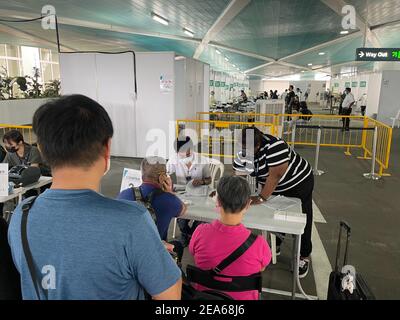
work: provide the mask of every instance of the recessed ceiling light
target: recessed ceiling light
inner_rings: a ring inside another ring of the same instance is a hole
[[[304,73],[306,71],[303,70],[300,72]]]
[[[319,52],[319,56],[320,54],[321,56],[326,54],[324,53],[326,52]]]
[[[343,30],[339,33],[343,35],[345,34],[348,34],[350,32],[347,30]]]
[[[309,62],[308,66],[312,66],[314,64],[310,63]]]
[[[226,56],[225,59],[224,57],[225,61],[229,61],[229,60]]]
[[[216,49],[216,53],[220,55],[222,53],[220,51]]]
[[[194,37],[194,32],[190,31],[189,29],[183,28],[184,33],[190,36],[190,37]]]
[[[234,64],[231,65],[234,67],[236,67],[236,65]]]
[[[167,25],[169,24],[169,21],[166,19],[162,17],[161,16],[154,13],[151,13],[151,15],[153,19],[154,20],[162,24]]]

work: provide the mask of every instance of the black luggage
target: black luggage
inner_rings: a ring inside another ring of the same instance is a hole
[[[347,265],[348,247],[351,230],[350,226],[345,222],[341,221],[340,223],[339,236],[335,264],[335,269],[331,273],[329,279],[329,284],[328,289],[327,300],[375,300],[375,297],[369,288],[366,282],[360,273],[356,273],[354,270],[355,280],[355,284],[352,294],[348,289],[342,290],[342,282],[346,276],[349,276],[342,271],[345,269],[351,269],[355,270],[353,266]],[[346,231],[346,240],[344,257],[343,264],[343,268],[339,270],[338,262],[340,254],[341,242],[342,231],[344,228]],[[354,281],[352,283],[354,286]]]

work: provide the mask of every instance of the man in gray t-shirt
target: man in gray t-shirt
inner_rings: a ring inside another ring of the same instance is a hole
[[[3,142],[7,151],[7,153],[2,163],[8,163],[10,168],[19,165],[27,165],[39,167],[39,165],[43,163],[40,153],[37,147],[28,144],[24,142],[23,135],[19,131],[15,130],[11,130],[6,133],[3,137]]]

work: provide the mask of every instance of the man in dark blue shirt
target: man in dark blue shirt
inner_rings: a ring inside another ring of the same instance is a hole
[[[150,204],[153,209],[156,216],[156,223],[158,231],[162,240],[166,241],[169,226],[171,219],[181,216],[186,212],[186,206],[177,196],[173,194],[173,190],[171,178],[166,174],[166,162],[163,158],[157,157],[148,157],[142,161],[141,166],[142,178],[143,182],[139,189],[143,199],[149,198]],[[128,188],[120,193],[117,198],[125,200],[136,201],[135,193],[132,188]]]

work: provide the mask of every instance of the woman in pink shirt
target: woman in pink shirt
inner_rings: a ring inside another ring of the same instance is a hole
[[[241,222],[251,203],[250,196],[251,194],[249,186],[246,180],[239,176],[233,176],[231,177],[223,177],[220,181],[217,188],[217,208],[220,214],[220,220],[215,220],[209,224],[202,224],[198,226],[193,234],[189,245],[189,249],[194,258],[196,266],[201,269],[206,270],[213,269],[223,260],[245,242],[251,232]],[[221,274],[229,276],[243,276],[250,275],[265,270],[271,259],[271,251],[264,237],[258,236],[257,239],[246,252],[235,261],[223,270]],[[258,300],[258,291],[245,291],[243,292],[224,292],[236,300]],[[197,289],[201,290],[205,288],[197,284]]]

